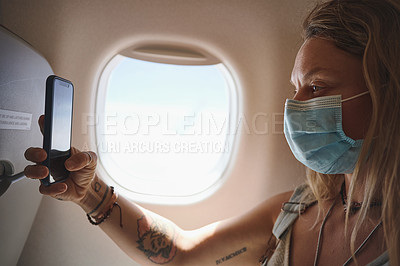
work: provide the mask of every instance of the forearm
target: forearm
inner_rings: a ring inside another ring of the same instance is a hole
[[[261,254],[254,255],[254,249],[243,240],[247,237],[244,232],[236,233],[232,233],[227,230],[222,236],[216,237],[215,234],[217,228],[220,223],[215,223],[197,230],[190,232],[183,231],[173,223],[166,219],[148,211],[132,203],[124,198],[118,200],[123,213],[123,228],[120,227],[120,217],[117,209],[113,211],[108,220],[100,225],[101,228],[121,249],[133,259],[143,265],[165,264],[170,265],[217,265],[223,262],[225,266],[234,265],[249,265],[249,255],[253,257],[251,261],[256,263]]]
[[[124,198],[120,198],[119,202],[122,212],[123,224],[123,228],[120,227],[120,217],[117,209],[115,210],[107,221],[100,225],[101,229],[127,254],[136,261],[144,265],[151,264],[163,264],[165,263],[176,264],[182,256],[178,251],[178,239],[181,230],[171,222],[137,206]]]
[[[134,204],[121,196],[118,196],[117,202],[120,208],[114,206],[110,216],[104,222],[99,225],[102,230],[127,254],[136,261],[144,265],[149,264],[177,264],[184,254],[179,254],[178,249],[178,243],[181,229],[166,219],[152,213]],[[92,218],[100,215],[112,206],[111,190],[104,182],[96,177],[93,181],[87,195],[80,205],[86,213],[91,213]]]
[[[242,265],[255,264],[263,253],[265,249],[265,244],[271,234],[273,224],[270,218],[268,204],[261,205],[243,216],[238,217],[215,223],[193,231],[184,231],[168,220],[138,206],[122,197],[118,197],[117,201],[120,209],[115,205],[110,215],[104,222],[100,224],[100,228],[127,254],[142,265],[164,264],[173,265],[218,265],[224,261],[224,265]],[[111,196],[104,196],[107,190],[107,185],[96,177],[93,181],[87,197],[82,200],[81,207],[88,213],[92,212],[95,221],[101,221],[102,213],[111,207],[113,202]],[[111,201],[98,207],[103,198]],[[277,213],[281,209],[277,208]],[[120,215],[122,212],[122,221]]]

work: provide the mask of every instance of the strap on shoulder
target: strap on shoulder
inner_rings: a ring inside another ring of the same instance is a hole
[[[389,266],[390,264],[388,251],[385,251],[384,253],[377,258],[372,262],[367,265],[368,266]]]
[[[303,213],[306,209],[308,207],[316,203],[316,202],[309,204],[301,203],[301,199],[308,186],[307,184],[302,184],[296,188],[294,192],[291,197],[289,202],[285,202],[282,206],[282,210],[276,221],[274,225],[273,232],[276,238],[281,239],[287,231],[287,230],[294,222],[298,218],[299,214]]]

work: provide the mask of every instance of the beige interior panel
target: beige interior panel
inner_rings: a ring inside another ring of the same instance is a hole
[[[291,70],[297,50],[301,44],[300,29],[302,19],[312,4],[312,0],[196,0],[96,1],[60,0],[12,1],[0,0],[0,23],[23,38],[44,55],[56,74],[73,81],[75,88],[75,99],[73,145],[81,149],[94,141],[92,131],[85,131],[85,114],[94,114],[96,91],[99,78],[107,62],[117,53],[141,44],[163,42],[187,47],[196,46],[200,47],[223,62],[233,75],[239,89],[239,116],[243,116],[248,123],[250,131],[242,125],[235,141],[234,155],[225,174],[224,183],[216,193],[201,202],[187,206],[143,205],[148,208],[172,220],[185,229],[196,228],[214,221],[243,213],[272,195],[292,189],[304,179],[304,169],[293,157],[283,135],[283,107],[285,99],[292,96],[292,89],[289,82]],[[99,229],[89,224],[83,211],[71,204],[45,198],[42,202],[18,265],[108,265],[112,263],[119,265],[127,265],[131,262]],[[49,252],[43,247],[58,247]]]

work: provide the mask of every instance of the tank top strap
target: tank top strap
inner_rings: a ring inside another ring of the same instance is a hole
[[[307,208],[317,203],[316,201],[309,203],[303,203],[301,202],[303,195],[308,189],[308,184],[302,184],[296,188],[289,201],[282,204],[281,212],[276,221],[273,228],[273,232],[274,236],[278,239],[282,239],[286,233],[288,229],[295,221],[301,213],[305,212]]]
[[[291,227],[301,213],[304,213],[308,207],[316,204],[318,202],[314,201],[309,203],[302,203],[301,201],[304,195],[309,188],[307,184],[303,184],[296,188],[289,201],[284,203],[283,203],[280,215],[278,217],[274,225],[273,234],[280,242],[285,244],[285,246],[280,248],[277,243],[275,248],[277,249],[272,256],[265,257],[261,265],[288,265],[288,258],[289,250],[288,246],[290,242],[290,237]],[[387,251],[366,266],[388,266],[390,265],[388,253]],[[276,256],[276,259],[271,257]],[[288,238],[284,237],[288,236]],[[283,243],[286,241],[287,243]],[[279,263],[275,262],[279,261]]]

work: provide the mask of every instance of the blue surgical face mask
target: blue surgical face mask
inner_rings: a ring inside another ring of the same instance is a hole
[[[317,172],[325,174],[335,174],[352,173],[354,169],[359,156],[363,140],[354,140],[345,135],[342,126],[342,102],[348,101],[369,93],[367,91],[341,101],[341,95],[314,98],[306,101],[300,101],[287,99],[285,104],[284,123],[284,133],[288,143],[295,157],[306,166]]]

